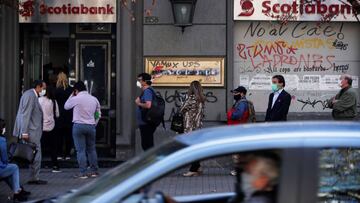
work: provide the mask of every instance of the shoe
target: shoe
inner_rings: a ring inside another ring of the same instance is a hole
[[[53,167],[52,170],[53,173],[57,173],[62,172],[59,168],[60,167]]]
[[[92,178],[97,178],[99,175],[99,173],[97,172],[92,172],[87,175]]]
[[[31,192],[27,191],[21,186],[20,185],[21,190],[20,193],[24,194],[26,196],[30,196],[31,194]]]
[[[21,192],[13,195],[13,200],[14,202],[17,201],[21,202],[29,200],[28,199],[28,197],[22,193]]]
[[[184,177],[193,177],[201,175],[201,172],[200,171],[196,172],[192,172],[190,171],[183,174]]]
[[[68,157],[63,158],[66,160],[70,160],[72,158]]]
[[[57,160],[64,160],[63,157],[57,157]]]
[[[77,179],[86,179],[90,177],[86,174],[84,174],[78,173],[80,174],[75,174],[73,177]]]
[[[42,180],[33,180],[26,182],[30,185],[45,185],[49,182]]]
[[[238,175],[237,174],[236,170],[232,170],[231,172],[230,170],[230,175],[234,176]]]

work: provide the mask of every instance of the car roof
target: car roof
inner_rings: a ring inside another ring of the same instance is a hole
[[[263,135],[280,133],[285,134],[290,138],[302,138],[309,133],[324,133],[329,132],[333,133],[337,132],[342,133],[360,133],[360,124],[357,122],[313,121],[307,121],[305,122],[276,122],[266,123],[248,124],[228,126],[219,127],[211,128],[207,128],[178,136],[174,139],[187,145],[193,145],[213,141],[235,138],[240,136],[243,137],[252,137],[258,135]],[[306,138],[310,138],[307,135]]]

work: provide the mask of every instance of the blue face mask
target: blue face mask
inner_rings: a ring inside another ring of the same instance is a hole
[[[272,83],[271,88],[273,92],[277,92],[279,89],[277,84],[273,84]]]

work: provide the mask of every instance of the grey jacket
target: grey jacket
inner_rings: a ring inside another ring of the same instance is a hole
[[[340,91],[335,97],[336,102],[333,105],[330,101],[329,106],[329,107],[333,109],[332,115],[335,120],[351,120],[357,117],[357,109],[358,97],[357,93],[354,89],[350,87],[350,88],[345,90],[345,89]]]
[[[25,92],[22,96],[20,102],[16,118],[13,132],[13,136],[17,137],[25,133],[29,133],[30,141],[36,143],[40,142],[41,137],[43,128],[43,113],[36,94],[35,93],[34,89],[30,89]]]

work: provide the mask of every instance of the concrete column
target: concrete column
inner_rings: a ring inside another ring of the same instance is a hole
[[[13,124],[16,114],[18,104],[19,86],[20,81],[19,80],[19,32],[18,15],[16,11],[12,8],[2,5],[0,7],[0,73],[0,117],[6,120],[7,124],[7,130],[8,134],[12,133]]]

